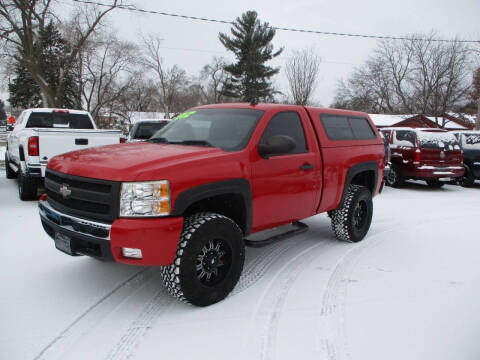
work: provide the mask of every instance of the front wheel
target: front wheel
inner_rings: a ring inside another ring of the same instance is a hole
[[[16,171],[15,173],[11,168],[9,164],[9,162],[8,157],[6,152],[5,154],[5,168],[6,178],[8,179],[12,179],[17,177]]]
[[[465,171],[463,176],[460,178],[460,182],[463,187],[470,187],[474,185],[475,179],[475,178],[469,166],[465,164],[464,167]]]
[[[20,199],[25,201],[26,200],[32,200],[36,198],[37,194],[37,189],[38,185],[36,179],[31,177],[19,170],[18,183],[18,190]]]
[[[222,300],[232,291],[238,281],[243,268],[245,254],[242,231],[234,221],[222,215],[213,213],[199,213],[186,218],[180,239],[175,259],[172,265],[163,267],[162,274],[165,285],[168,290],[173,296],[197,306],[207,306]]]
[[[347,193],[341,206],[337,209],[332,211],[332,222],[331,220],[332,229],[337,239],[350,242],[358,242],[362,240],[367,233],[371,223],[373,212],[373,207],[372,196],[370,192],[366,187],[358,185],[350,185]]]

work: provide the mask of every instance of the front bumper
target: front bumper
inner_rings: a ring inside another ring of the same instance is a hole
[[[53,239],[60,234],[69,238],[70,242],[71,255],[86,255],[103,260],[112,260],[123,263],[152,266],[163,266],[170,265],[174,260],[183,224],[183,217],[178,217],[141,219],[137,218],[127,219],[117,219],[111,224],[97,222],[80,218],[63,213],[55,209],[46,200],[40,200],[38,205],[42,225],[49,236]],[[133,248],[142,250],[142,259],[136,259],[123,256],[121,248]]]

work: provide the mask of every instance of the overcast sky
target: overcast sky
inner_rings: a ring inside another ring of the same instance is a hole
[[[480,40],[480,0],[420,0],[386,1],[370,0],[356,1],[338,0],[334,1],[308,0],[287,1],[283,0],[245,0],[236,2],[212,0],[199,1],[187,0],[162,1],[144,0],[128,0],[129,3],[143,9],[230,21],[234,20],[247,10],[257,10],[260,20],[275,26],[333,32],[394,36],[401,36],[413,33],[436,31],[441,37],[450,38],[457,37],[470,40]],[[217,39],[219,32],[229,33],[232,25],[205,22],[151,14],[144,14],[117,9],[110,13],[107,18],[109,26],[115,29],[123,39],[137,42],[141,34],[156,34],[163,38],[163,55],[166,65],[171,66],[175,64],[186,70],[189,75],[197,75],[203,66],[211,61],[213,56],[223,56],[230,60],[234,60]],[[281,66],[281,73],[273,80],[282,92],[287,92],[287,84],[282,71],[283,66],[292,50],[313,47],[322,60],[319,77],[319,84],[313,99],[325,106],[330,105],[335,93],[337,81],[342,78],[347,78],[354,67],[362,64],[377,44],[376,40],[300,33],[278,30],[273,42],[275,48],[284,47],[284,52],[280,57],[271,62],[271,66]],[[62,0],[65,5],[71,0]]]

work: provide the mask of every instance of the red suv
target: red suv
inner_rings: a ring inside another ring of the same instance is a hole
[[[425,180],[429,186],[436,187],[441,187],[446,182],[451,181],[462,176],[464,172],[463,161],[463,154],[458,142],[453,134],[443,130],[437,129],[388,128],[380,129],[384,135],[388,137],[391,151],[391,161],[392,165],[386,180],[388,185],[395,187],[401,187],[406,179],[412,179]]]

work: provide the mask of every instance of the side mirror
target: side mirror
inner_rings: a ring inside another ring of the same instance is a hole
[[[14,126],[11,124],[7,124],[6,127],[6,131],[13,131]]]
[[[269,138],[264,142],[258,145],[258,151],[261,157],[266,159],[270,157],[270,156],[286,154],[291,153],[295,149],[296,145],[294,141],[291,137],[284,135],[277,135]]]

